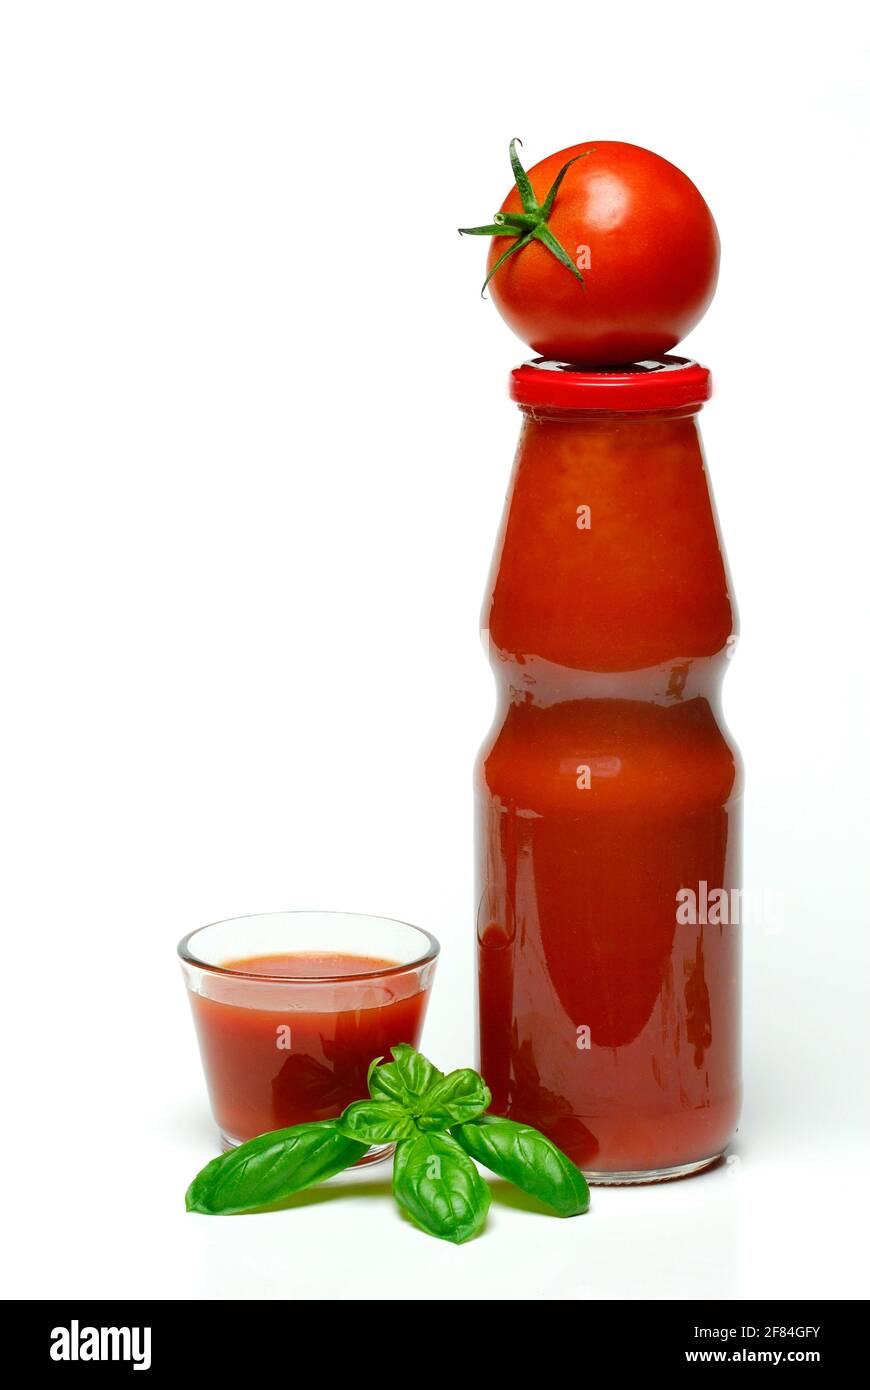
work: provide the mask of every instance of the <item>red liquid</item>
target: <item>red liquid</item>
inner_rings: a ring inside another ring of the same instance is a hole
[[[392,975],[379,972],[395,970],[395,962],[345,954],[302,953],[246,958],[222,963],[225,970],[239,971],[238,976],[211,975],[206,978],[212,997],[191,993],[191,1003],[215,1118],[226,1140],[243,1141],[270,1130],[336,1116],[352,1101],[367,1096],[366,1072],[373,1057],[387,1055],[396,1042],[418,1043],[428,996],[414,970]],[[277,977],[274,983],[250,978],[257,973]],[[337,978],[345,975],[361,975],[356,981]]]
[[[733,1133],[739,1110],[739,928],[677,921],[678,890],[737,886],[739,879],[741,770],[719,714],[719,687],[735,619],[695,421],[689,412],[635,416],[542,411],[525,421],[485,620],[500,697],[496,722],[478,763],[479,976],[481,1069],[493,1092],[493,1109],[545,1130],[580,1166],[595,1174],[641,1174],[700,1162],[719,1154]],[[581,503],[591,510],[591,527],[581,534],[574,519]]]
[[[328,952],[299,952],[234,959],[223,963],[223,968],[243,973],[293,979],[309,979],[338,978],[349,975],[364,974],[376,974],[394,969],[397,963],[389,960]]]

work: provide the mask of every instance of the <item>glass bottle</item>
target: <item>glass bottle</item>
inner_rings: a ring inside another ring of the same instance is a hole
[[[497,1112],[541,1128],[596,1182],[652,1182],[699,1170],[718,1158],[735,1130],[740,1104],[740,963],[739,894],[742,768],[720,713],[720,682],[737,638],[735,612],[696,419],[711,390],[706,368],[668,357],[611,371],[579,372],[557,363],[533,362],[513,371],[511,390],[524,419],[483,618],[498,691],[497,716],[476,768],[480,1062]]]

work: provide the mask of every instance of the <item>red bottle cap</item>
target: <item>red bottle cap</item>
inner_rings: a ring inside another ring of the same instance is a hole
[[[564,363],[537,358],[514,369],[511,374],[510,393],[512,400],[521,405],[579,410],[630,411],[646,411],[700,405],[710,398],[712,390],[710,371],[696,362],[675,356],[667,355],[624,366],[581,371]]]

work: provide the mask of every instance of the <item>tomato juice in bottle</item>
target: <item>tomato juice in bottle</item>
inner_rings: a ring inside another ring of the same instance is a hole
[[[497,714],[476,769],[480,1064],[497,1112],[539,1127],[596,1182],[650,1182],[695,1171],[719,1157],[735,1130],[740,1105],[740,927],[706,905],[739,886],[742,765],[720,715],[720,685],[737,636],[735,613],[698,430],[697,413],[709,394],[709,374],[699,365],[670,356],[624,368],[583,372],[555,363],[531,363],[513,372],[511,390],[525,417],[483,617],[498,691]]]

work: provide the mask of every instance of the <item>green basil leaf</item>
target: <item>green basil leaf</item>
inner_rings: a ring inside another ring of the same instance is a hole
[[[433,1236],[459,1244],[477,1235],[484,1225],[491,1198],[489,1187],[459,1144],[447,1134],[421,1134],[416,1137],[404,1140],[397,1145],[393,1173],[393,1192],[397,1202],[420,1229]]]
[[[394,1061],[369,1070],[369,1089],[373,1099],[395,1101],[406,1106],[411,1113],[417,1113],[424,1094],[445,1075],[411,1046],[406,1044],[396,1044],[391,1050]]]
[[[438,1081],[426,1092],[418,1119],[419,1127],[424,1130],[447,1129],[454,1125],[469,1121],[481,1115],[491,1103],[491,1093],[477,1072],[468,1068],[453,1071]]]
[[[374,1075],[383,1061],[383,1056],[376,1056],[370,1063],[367,1070],[367,1086],[371,1093],[371,1088]]]
[[[372,1100],[391,1102],[403,1105],[408,1101],[409,1097],[395,1063],[378,1064],[383,1059],[376,1059],[370,1066],[368,1074],[368,1086]]]
[[[369,1144],[383,1144],[407,1138],[417,1133],[413,1119],[403,1105],[390,1101],[361,1100],[350,1104],[336,1122],[341,1133],[347,1137]]]
[[[353,1164],[367,1151],[368,1143],[348,1138],[339,1131],[334,1120],[304,1124],[263,1134],[214,1159],[203,1168],[190,1185],[186,1195],[186,1210],[209,1214],[230,1214],[257,1210],[277,1203],[297,1192],[325,1180]]]
[[[413,1099],[421,1099],[435,1083],[443,1078],[444,1074],[425,1057],[408,1044],[396,1044],[391,1050],[400,1079],[408,1095]]]
[[[451,1132],[462,1148],[484,1166],[549,1206],[563,1217],[585,1213],[589,1207],[589,1190],[583,1174],[561,1150],[540,1132],[529,1126],[494,1116],[484,1116],[474,1121],[460,1125]]]

